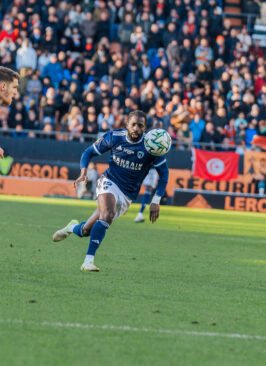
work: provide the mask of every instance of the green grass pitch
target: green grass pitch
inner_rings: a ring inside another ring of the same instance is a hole
[[[80,220],[88,217],[95,208],[95,203],[86,201],[17,198],[1,196],[0,201],[0,366],[102,366],[160,365],[197,366],[265,366],[266,355],[266,215],[260,214],[228,212],[213,210],[196,210],[172,207],[162,207],[159,221],[153,225],[147,221],[141,225],[133,222],[138,207],[134,204],[127,214],[116,221],[109,230],[97,254],[96,263],[102,270],[98,273],[83,273],[79,270],[88,246],[88,238],[80,239],[73,235],[62,243],[52,243],[51,238],[54,231],[63,226],[72,218]]]

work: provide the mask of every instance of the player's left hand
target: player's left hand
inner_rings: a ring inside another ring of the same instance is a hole
[[[159,216],[160,206],[159,204],[151,203],[150,208],[150,221],[153,223],[155,223]]]

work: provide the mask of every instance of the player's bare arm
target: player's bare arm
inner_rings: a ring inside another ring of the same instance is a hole
[[[0,146],[0,158],[2,159],[4,156],[4,151]]]

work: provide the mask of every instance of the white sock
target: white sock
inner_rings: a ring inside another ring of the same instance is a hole
[[[94,263],[94,256],[92,255],[86,255],[84,262],[87,263]]]
[[[68,232],[72,232],[73,234],[73,230],[76,225],[77,224],[73,224],[69,226],[68,231]]]

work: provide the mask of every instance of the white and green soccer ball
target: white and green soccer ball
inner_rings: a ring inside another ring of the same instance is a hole
[[[162,129],[155,129],[151,130],[145,135],[144,140],[144,144],[147,151],[152,155],[156,156],[160,156],[166,154],[170,149],[172,142],[171,138],[167,131],[166,131]]]

